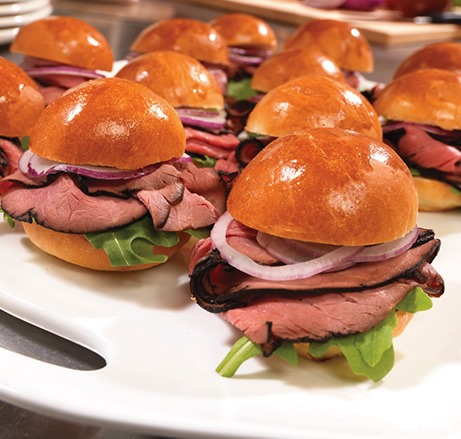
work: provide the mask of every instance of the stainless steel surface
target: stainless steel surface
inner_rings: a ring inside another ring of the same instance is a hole
[[[138,33],[148,25],[161,19],[176,16],[191,17],[207,21],[224,12],[217,9],[213,10],[178,2],[173,2],[140,0],[139,2],[127,5],[93,2],[55,1],[55,14],[72,15],[77,16],[87,21],[102,31],[113,48],[117,59],[123,58],[128,52],[129,46]],[[135,433],[118,431],[99,426],[92,426],[55,419],[5,403],[0,402],[0,439],[17,439],[21,438],[34,439],[145,439],[154,437]],[[81,349],[64,344],[62,340],[50,338],[41,332],[30,328],[24,330],[23,326],[6,314],[0,312],[0,345],[26,354],[41,355],[48,361],[65,361],[67,366],[84,369],[103,365],[88,356],[88,352],[81,353]],[[416,44],[389,48],[381,46],[374,47],[375,71],[366,78],[383,82],[389,81],[398,64],[420,46]],[[294,29],[289,25],[273,22],[272,24],[280,40],[283,41]],[[0,46],[1,55],[17,62],[18,57],[8,52],[8,45]],[[23,377],[30,380],[34,377]]]

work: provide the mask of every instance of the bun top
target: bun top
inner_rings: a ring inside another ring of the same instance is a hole
[[[143,53],[152,52],[160,50],[171,50],[180,52],[188,55],[200,61],[215,64],[228,65],[228,47],[223,37],[209,24],[198,20],[186,18],[173,18],[157,22],[143,30],[134,41],[130,47],[130,49],[136,52]]]
[[[276,236],[310,242],[338,245],[369,245],[385,242],[402,237],[415,226],[418,209],[418,197],[413,179],[407,167],[394,150],[382,142],[359,134],[338,129],[318,128],[281,137],[264,148],[243,170],[233,185],[228,198],[228,209],[235,219],[252,228]]]
[[[219,84],[211,73],[197,60],[187,55],[172,51],[158,51],[141,55],[128,63],[115,75],[117,77],[141,83],[165,99],[174,107],[193,107],[222,109],[224,105],[224,98]]]
[[[349,129],[382,140],[382,130],[377,114],[373,107],[360,92],[345,83],[341,83],[328,77],[312,77],[304,76],[281,85],[269,91],[256,105],[249,115],[245,128],[247,132],[277,137],[304,129],[323,127]]]
[[[421,69],[432,68],[454,71],[461,74],[461,44],[454,42],[440,42],[428,45],[415,52],[401,63],[396,70],[394,75],[394,79],[410,72]]]
[[[459,107],[461,100],[461,76],[452,71],[437,69],[422,69],[411,72],[399,77],[386,85],[374,102],[374,106],[379,115],[391,120],[420,123],[437,126],[447,130],[461,129],[461,114]]]
[[[145,86],[132,81],[116,78],[103,78],[85,82],[62,95],[46,107],[41,114],[30,135],[29,149],[38,155],[48,159],[70,164],[104,166],[127,170],[133,170],[181,156],[185,150],[185,133],[179,117],[173,107]]]
[[[320,19],[307,22],[300,26],[285,42],[285,49],[302,47],[312,44],[316,44],[344,70],[365,72],[369,72],[373,71],[374,65],[372,50],[367,40],[356,27],[348,23],[340,21],[328,19]]]
[[[277,38],[275,32],[266,21],[252,15],[241,13],[229,13],[220,16],[210,22],[211,26],[218,31],[219,34],[223,36],[229,46],[240,47],[247,47],[263,49],[274,49],[277,45]]]
[[[253,89],[263,92],[267,92],[277,86],[297,78],[304,76],[326,76],[342,82],[347,82],[341,70],[331,58],[326,55],[318,48],[313,47],[309,49],[305,48],[291,49],[280,52],[273,55],[264,61],[255,71],[252,78],[251,85]]]
[[[94,70],[99,69],[109,71],[113,69],[113,54],[110,46],[103,34],[89,24],[78,18],[67,16],[50,16],[30,23],[20,28],[10,47],[10,51],[28,56],[73,66]]]
[[[28,135],[30,130],[45,106],[44,99],[37,85],[22,69],[12,62],[0,56],[0,135],[7,137],[16,137]]]

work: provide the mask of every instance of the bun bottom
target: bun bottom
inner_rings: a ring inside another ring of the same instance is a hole
[[[295,343],[294,345],[296,350],[300,356],[314,361],[322,361],[327,360],[334,357],[343,355],[338,347],[334,346],[327,350],[327,352],[321,358],[313,357],[309,352],[309,343]],[[396,337],[401,334],[408,324],[414,315],[415,314],[398,310],[396,311],[397,319],[397,325],[393,331],[393,337]]]
[[[99,271],[137,271],[147,269],[160,264],[158,263],[142,264],[134,266],[112,266],[107,255],[103,249],[95,249],[89,241],[81,234],[74,234],[58,232],[46,228],[36,224],[22,223],[25,232],[28,236],[32,243],[43,251],[64,261],[83,267]],[[169,259],[189,241],[190,235],[186,233],[180,232],[178,244],[172,247],[154,247],[154,253],[167,255]]]
[[[419,210],[428,212],[435,211],[443,211],[450,210],[461,207],[461,193],[454,190],[449,184],[436,180],[415,176],[414,179],[418,193],[419,203]]]

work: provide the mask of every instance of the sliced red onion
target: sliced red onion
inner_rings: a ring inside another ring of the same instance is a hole
[[[233,220],[232,216],[229,212],[225,212],[218,220],[215,224],[211,232],[211,239],[214,245],[220,252],[222,257],[233,267],[252,276],[267,280],[291,280],[308,278],[322,272],[333,269],[342,264],[361,251],[364,247],[343,246],[321,257],[307,261],[293,264],[278,266],[267,266],[258,264],[250,258],[242,254],[233,248],[227,243],[226,236],[226,232],[229,225]]]
[[[19,160],[19,170],[25,175],[31,178],[39,179],[51,174],[59,172],[65,172],[74,173],[86,177],[105,180],[120,180],[137,178],[149,174],[158,168],[160,164],[155,164],[135,170],[120,170],[115,168],[99,166],[93,166],[89,165],[85,166],[68,164],[50,160],[39,156],[28,150],[22,154]],[[192,159],[188,156],[184,156],[175,160],[182,161],[191,161]]]
[[[385,0],[344,0],[341,6],[342,9],[347,9],[361,11],[370,11],[384,4]]]
[[[355,262],[372,262],[385,260],[400,255],[412,247],[418,236],[418,229],[416,226],[402,238],[381,244],[365,247],[363,251],[351,258]]]
[[[28,75],[33,78],[38,78],[43,76],[54,75],[58,75],[75,76],[89,78],[93,79],[106,77],[101,73],[99,73],[93,70],[91,70],[75,67],[64,65],[49,65],[51,66],[32,67],[25,70]]]
[[[219,130],[224,128],[226,124],[226,119],[224,111],[208,111],[199,109],[195,111],[193,109],[177,108],[176,110],[183,124],[193,126],[201,127],[205,129],[214,130]]]
[[[258,56],[254,56],[242,55],[234,53],[229,53],[229,60],[234,63],[236,64],[243,65],[253,65],[257,66],[261,64],[265,59],[265,58]]]

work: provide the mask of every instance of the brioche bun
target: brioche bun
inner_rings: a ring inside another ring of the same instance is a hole
[[[160,264],[158,263],[143,264],[131,266],[112,266],[107,255],[103,249],[97,249],[81,234],[74,234],[57,232],[46,228],[36,224],[22,223],[25,232],[28,236],[32,243],[43,251],[51,255],[70,263],[87,268],[100,271],[137,271],[146,269]],[[169,258],[182,248],[189,240],[190,235],[183,232],[178,232],[179,243],[172,247],[153,247],[153,253],[161,255],[165,255]]]
[[[88,81],[70,90],[48,105],[40,115],[30,135],[29,149],[36,154],[47,159],[70,164],[104,166],[127,170],[133,170],[181,156],[185,150],[185,135],[181,120],[172,106],[144,85],[118,78],[103,78]]]
[[[438,42],[426,46],[415,52],[401,63],[397,68],[394,74],[394,79],[413,71],[422,69],[433,68],[453,71],[461,75],[461,44],[456,42]]]
[[[108,71],[112,70],[114,60],[112,50],[104,35],[88,23],[78,18],[67,16],[52,16],[34,21],[20,28],[10,47],[11,52],[68,65],[94,70],[98,69]]]
[[[306,22],[295,30],[285,42],[285,49],[304,47],[308,45],[315,44],[319,46],[321,50],[335,61],[338,66],[345,70],[364,72],[372,72],[374,68],[374,63],[372,51],[368,41],[358,29],[351,24],[340,21],[328,19],[319,19]]]
[[[191,107],[224,109],[224,98],[219,84],[211,73],[196,59],[182,53],[171,51],[158,51],[144,54],[134,59],[127,64],[117,73],[116,77],[137,82],[146,86],[163,98],[174,107]]]
[[[338,347],[334,346],[330,347],[324,355],[321,358],[313,357],[309,352],[310,343],[294,343],[294,347],[299,355],[310,360],[317,361],[321,361],[338,356],[342,356],[343,355],[341,351]],[[397,324],[392,333],[393,337],[394,338],[400,335],[404,330],[415,314],[407,312],[401,310],[397,310],[396,313],[397,320]]]
[[[229,46],[254,48],[263,49],[274,49],[277,45],[277,38],[275,32],[265,20],[248,14],[240,13],[229,13],[220,16],[209,22],[209,23],[226,41]]]
[[[249,115],[245,129],[249,132],[276,137],[309,128],[328,127],[334,127],[352,130],[378,139],[382,139],[382,129],[376,112],[372,106],[361,93],[347,84],[325,77],[309,77],[305,76],[285,83],[269,91],[256,105]]]
[[[143,53],[152,52],[160,50],[172,50],[184,53],[202,62],[224,65],[228,65],[228,47],[223,37],[209,24],[198,20],[186,18],[171,18],[156,23],[146,28],[139,34],[130,47],[132,51]]]
[[[415,226],[418,209],[418,200],[414,181],[406,165],[392,148],[378,140],[349,131],[327,128],[317,128],[287,135],[274,140],[253,158],[234,183],[228,198],[228,210],[235,219],[247,226],[269,234],[285,238],[326,244],[356,246],[377,244],[400,238]]]
[[[28,135],[32,127],[45,106],[44,99],[37,85],[22,69],[12,62],[2,57],[0,57],[0,130],[0,135],[7,137],[16,137]]]
[[[461,207],[461,192],[457,191],[450,185],[441,181],[433,179],[425,178],[418,176],[414,176],[415,184],[418,191],[419,203],[419,210],[429,212],[450,210]]]
[[[458,106],[461,101],[461,76],[451,71],[431,68],[414,71],[399,77],[387,84],[379,94],[373,105],[379,115],[391,120],[420,123],[437,126],[447,130],[461,129],[461,113]]]
[[[265,93],[274,88],[291,80],[299,78],[303,76],[315,76],[328,77],[341,82],[347,82],[341,70],[332,59],[324,54],[321,50],[316,47],[312,47],[312,49],[302,48],[287,50],[274,54],[263,62],[254,72],[251,82],[251,87],[255,90]]]

